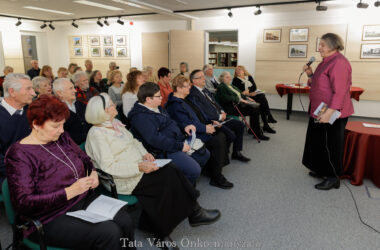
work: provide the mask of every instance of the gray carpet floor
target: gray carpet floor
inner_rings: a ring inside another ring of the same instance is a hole
[[[174,241],[183,249],[318,249],[380,249],[380,235],[362,224],[359,220],[353,201],[346,187],[341,184],[341,188],[328,191],[318,191],[313,186],[320,181],[308,176],[308,171],[302,166],[301,162],[308,118],[305,113],[292,113],[290,120],[285,120],[285,111],[274,111],[274,116],[279,122],[273,126],[277,132],[270,140],[259,143],[246,133],[244,140],[244,154],[250,157],[252,161],[246,164],[234,161],[223,169],[225,177],[234,183],[235,187],[230,190],[224,190],[213,187],[208,184],[208,178],[201,176],[196,187],[201,191],[200,204],[207,208],[219,208],[222,213],[221,219],[212,225],[194,228],[190,227],[187,221],[183,221],[174,231],[171,235]],[[345,179],[351,189],[357,202],[362,219],[380,231],[380,199],[369,198],[365,187],[375,187],[371,180],[365,180],[363,186],[353,186]],[[4,214],[4,207],[0,204],[0,237],[3,247],[9,244],[11,240],[11,231]],[[137,230],[136,235],[137,244],[142,245],[144,249],[150,249],[149,235]],[[380,119],[350,118],[351,121],[358,120],[380,123]]]

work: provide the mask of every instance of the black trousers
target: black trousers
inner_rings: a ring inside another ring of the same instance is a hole
[[[126,243],[134,240],[134,231],[133,222],[128,213],[126,207],[124,207],[115,215],[114,220],[97,223],[92,223],[73,217],[64,214],[59,216],[53,220],[44,225],[45,239],[46,245],[72,249],[97,249],[101,250],[105,249],[116,250],[122,249],[123,241],[119,240],[122,238],[127,238]],[[75,211],[85,209],[98,195],[93,192],[72,207],[69,211]],[[36,242],[38,242],[38,235],[36,231],[30,235],[30,238]]]
[[[217,130],[212,136],[210,140],[206,142],[205,143],[206,148],[210,151],[210,158],[205,168],[206,168],[210,175],[211,179],[215,179],[216,180],[220,179],[223,175],[222,174],[222,167],[229,164],[229,159],[228,152],[226,135],[221,130]]]
[[[234,119],[233,119],[222,125],[221,129],[225,134],[227,139],[228,145],[228,149],[231,142],[232,144],[233,142],[233,152],[241,151],[243,148],[243,138],[245,126],[242,122]]]
[[[243,103],[239,103],[238,106],[238,107],[240,111],[244,116],[248,116],[250,117],[250,121],[249,122],[251,127],[256,134],[261,134],[261,131],[259,118],[260,112],[260,108],[256,108],[248,104]]]
[[[252,99],[256,101],[256,102],[260,104],[260,108],[261,110],[260,114],[264,125],[268,124],[267,119],[268,116],[271,115],[268,101],[267,100],[265,94],[259,94],[252,97]]]
[[[337,119],[332,125],[314,122],[314,118],[310,118],[307,130],[303,158],[302,163],[309,169],[314,172],[323,176],[334,177],[335,173],[340,177],[343,173],[343,165],[344,143],[344,130],[348,120],[348,118]]]

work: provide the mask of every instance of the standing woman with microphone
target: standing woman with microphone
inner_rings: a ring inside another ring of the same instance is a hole
[[[310,91],[309,120],[302,163],[311,171],[308,175],[318,178],[323,178],[323,181],[315,186],[316,189],[325,190],[329,190],[332,188],[339,188],[340,184],[340,177],[343,173],[344,130],[349,116],[354,113],[353,105],[350,96],[350,91],[352,70],[349,61],[339,52],[344,49],[343,40],[337,35],[332,33],[328,33],[322,36],[319,46],[319,51],[323,60],[317,67],[314,73],[310,65],[305,65],[303,69],[307,74],[309,78]],[[322,101],[328,105],[327,111],[315,117],[314,113]],[[335,111],[341,112],[340,116],[332,125],[328,122]]]

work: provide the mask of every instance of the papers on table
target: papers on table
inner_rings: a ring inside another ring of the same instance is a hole
[[[380,128],[380,124],[374,124],[362,123],[364,127],[373,128]]]
[[[159,168],[164,166],[171,162],[173,160],[169,159],[156,159],[154,162]]]

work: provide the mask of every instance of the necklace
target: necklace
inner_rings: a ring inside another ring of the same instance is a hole
[[[73,166],[71,166],[46,148],[46,147],[41,144],[38,144],[58,160],[64,164],[68,167],[69,167],[72,172],[73,172],[74,176],[74,177],[77,181],[79,179],[79,175],[75,167],[75,166],[68,156],[66,154],[56,142],[55,143],[60,150],[65,156],[71,164]]]

